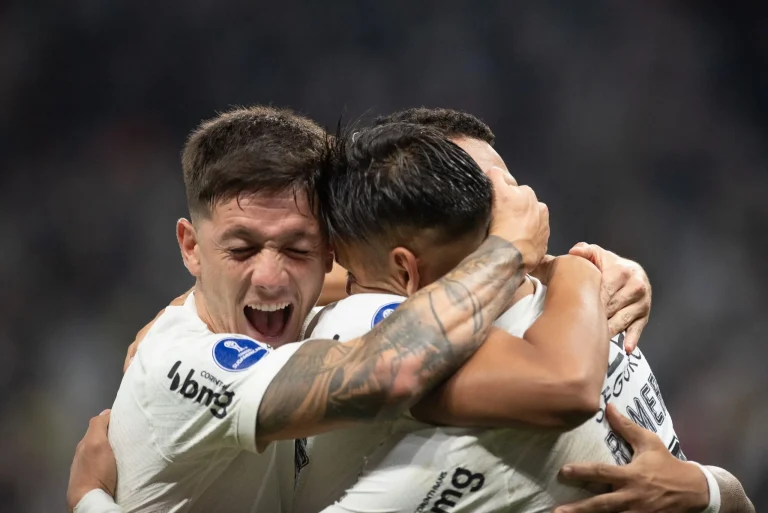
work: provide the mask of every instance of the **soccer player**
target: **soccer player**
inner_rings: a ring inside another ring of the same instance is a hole
[[[571,465],[569,469],[575,478],[611,484],[615,492],[583,501],[571,509],[559,508],[558,513],[574,513],[631,509],[633,505],[639,505],[651,512],[660,507],[659,498],[664,496],[668,504],[683,504],[690,495],[686,496],[695,481],[689,472],[691,467],[682,466],[679,462],[668,457],[655,459],[649,468],[647,459],[619,468],[596,464]],[[471,114],[450,109],[413,108],[400,111],[377,119],[375,125],[381,125],[394,122],[408,122],[436,128],[465,150],[486,170],[494,166],[506,167],[503,160],[493,148],[495,137],[490,127]],[[616,282],[611,284],[614,294],[609,298],[604,287],[603,296],[609,318],[609,328],[612,335],[623,331],[622,326],[627,326],[624,344],[628,354],[634,350],[642,330],[647,323],[649,317],[637,315],[642,302],[626,301],[627,297],[636,297],[645,285],[635,279],[626,282],[625,286],[616,292],[615,287],[622,287]],[[737,478],[722,468],[711,466],[702,469],[708,480],[709,488],[713,493],[711,500],[716,502],[718,493],[722,491],[722,513],[755,511]],[[601,268],[615,259],[616,255],[597,246],[579,243],[569,253],[588,258]],[[636,438],[643,438],[630,429],[624,429]],[[625,260],[625,273],[631,269]],[[649,484],[651,474],[654,487]],[[646,447],[655,444],[645,443]]]
[[[639,350],[624,354],[623,335],[613,340],[601,407],[594,421],[554,441],[549,434],[515,430],[487,432],[432,429],[408,421],[394,428],[380,450],[367,455],[367,468],[362,478],[331,511],[365,511],[374,506],[385,511],[548,511],[557,503],[576,497],[556,481],[558,469],[564,462],[579,459],[592,447],[590,457],[627,464],[632,454],[620,438],[605,427],[605,406],[608,399],[667,442],[669,449],[683,457],[652,371]],[[320,190],[328,202],[327,218],[339,259],[350,268],[350,291],[411,293],[442,274],[440,268],[450,268],[451,260],[463,256],[483,232],[484,211],[475,211],[475,229],[466,236],[447,212],[466,204],[466,196],[477,192],[477,187],[458,190],[441,186],[437,178],[455,171],[425,149],[438,144],[413,133],[414,127],[392,125],[359,134],[348,164]],[[520,419],[531,397],[525,381],[536,381],[535,363],[520,346],[485,346],[432,399],[421,403],[413,412],[420,418],[450,425],[505,425]],[[328,458],[328,454],[378,446],[372,439],[381,433],[360,429],[348,431],[344,440],[336,433],[316,437],[312,449],[312,463],[299,480],[298,511],[309,511],[326,501],[344,476],[348,476],[351,456]],[[397,306],[397,296],[367,295],[342,300],[321,318],[313,334],[346,338],[363,331]],[[673,505],[703,508],[717,502],[718,485],[707,469],[709,483],[694,464],[681,464],[675,485],[683,483],[694,487],[697,493],[678,493]],[[541,315],[545,289],[539,286],[533,294],[513,306],[497,323],[511,332],[521,334]],[[726,475],[729,506],[749,508],[749,502],[734,477]],[[650,505],[637,495],[609,494],[608,501],[624,500],[624,506]],[[584,510],[605,503],[605,499],[585,503]],[[499,392],[488,395],[488,383],[497,383]],[[349,202],[351,195],[366,199],[362,204]],[[504,164],[494,152],[494,165]],[[419,170],[432,170],[426,177]],[[529,397],[517,396],[522,389]],[[338,461],[340,467],[327,470]],[[563,350],[562,343],[552,349]]]
[[[260,107],[231,111],[201,125],[190,137],[181,156],[191,221],[179,220],[177,234],[185,265],[196,279],[195,290],[181,306],[169,307],[154,323],[125,375],[110,415],[109,438],[118,463],[117,502],[127,511],[187,510],[192,511],[277,511],[289,509],[294,480],[294,442],[276,443],[347,425],[397,415],[461,365],[480,346],[492,322],[545,253],[549,230],[547,211],[529,188],[517,188],[499,181],[495,200],[497,219],[486,243],[441,281],[418,296],[371,333],[350,344],[323,339],[285,345],[298,337],[303,321],[319,295],[324,272],[330,269],[332,258],[326,238],[315,215],[313,180],[324,146],[324,134],[312,122],[285,110]]]
[[[176,391],[180,393],[182,396],[185,390],[187,391],[187,395],[190,395],[190,391],[194,388],[195,384],[199,386],[201,384],[196,381],[198,380],[191,380],[195,382],[194,385],[191,381],[187,384],[186,385],[181,382],[182,378],[182,377],[178,372],[178,368],[177,370],[176,368],[177,372],[168,372],[168,376],[167,377],[168,381],[167,385],[169,389],[174,386],[174,380],[176,380],[177,381],[176,386]],[[79,496],[77,492],[73,492],[75,493],[70,494],[70,504],[73,505],[79,502],[81,495]],[[227,348],[230,349],[237,351],[242,348],[242,346],[239,342],[235,341],[234,342],[235,344],[239,344],[237,348],[233,347],[229,347]],[[205,391],[201,390],[197,393],[201,395],[205,394],[204,395],[203,400],[207,400],[208,396],[208,392],[203,393]],[[81,487],[78,489],[83,490],[82,485],[77,485],[78,481],[75,479],[73,479],[73,483],[75,483],[75,487]],[[207,375],[212,376],[217,380],[216,375],[206,370],[207,371],[205,371]],[[207,377],[203,376],[202,371],[200,375],[200,376],[209,381],[214,382],[210,380],[210,377]],[[87,501],[83,501],[87,503],[85,504],[81,504],[82,507],[85,508],[89,505]],[[226,496],[229,493],[223,490],[219,491]],[[238,148],[236,144],[232,144],[230,143],[230,147]],[[137,356],[138,362],[141,362],[141,355]],[[223,340],[224,344],[228,342],[232,342],[234,341],[228,340]],[[199,497],[192,496],[192,500],[199,499]],[[161,316],[159,321],[162,325],[162,322],[163,316]],[[223,135],[219,132],[216,136],[220,137]],[[97,509],[91,509],[91,511],[100,511]],[[220,139],[219,142],[220,144],[224,144],[223,143]],[[153,327],[153,329],[157,330],[157,327]],[[197,397],[194,397],[195,401],[197,400]],[[150,334],[151,336],[152,332],[150,329]],[[217,341],[222,343],[222,340]],[[255,327],[259,330],[261,328]],[[149,340],[148,341],[152,338],[151,337],[147,339]],[[501,199],[501,197],[500,197],[496,199]],[[230,344],[230,346],[233,346],[233,344]],[[187,379],[189,378],[185,378],[185,382]],[[136,471],[132,470],[130,471],[134,472]],[[193,475],[194,473],[194,469],[192,473]],[[72,477],[75,477],[74,473]],[[180,239],[182,238],[180,235]],[[194,268],[194,264],[192,267]],[[195,451],[191,451],[189,452],[193,452]],[[73,469],[75,468],[73,465]],[[258,480],[255,482],[259,482]],[[226,141],[226,139],[223,140]],[[269,324],[269,322],[266,323]],[[226,344],[225,347],[227,347]],[[194,448],[194,446],[191,447]],[[250,488],[253,489],[253,487]],[[182,245],[183,247],[183,242]],[[189,262],[188,265],[189,267]],[[178,375],[178,380],[177,378]],[[243,476],[238,476],[241,477]]]

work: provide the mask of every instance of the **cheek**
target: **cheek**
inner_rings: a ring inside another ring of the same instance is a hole
[[[324,282],[326,271],[326,261],[322,257],[317,259],[292,261],[289,265],[288,272],[290,273],[297,288],[301,290],[304,297],[310,297],[316,293],[318,294]]]

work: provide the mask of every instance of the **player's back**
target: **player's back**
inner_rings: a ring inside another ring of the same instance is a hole
[[[431,426],[411,419],[402,419],[393,423],[351,429],[319,436],[312,441],[309,466],[300,476],[296,499],[296,513],[316,511],[348,492],[332,511],[360,511],[375,506],[387,511],[446,512],[469,512],[510,511],[527,513],[551,510],[554,505],[579,499],[589,495],[586,490],[558,481],[558,472],[565,463],[592,461],[611,463],[619,461],[615,455],[629,453],[612,432],[599,412],[595,418],[566,433],[529,428],[503,429],[472,429]],[[392,312],[404,298],[390,295],[364,294],[346,299],[319,320],[312,336],[346,340],[358,336]],[[628,404],[634,409],[636,396],[644,389],[638,378],[649,380],[650,369],[638,349],[631,357],[619,357],[611,344],[611,367],[603,389],[610,388],[603,396],[617,402],[622,412]],[[495,325],[521,337],[543,311],[546,288],[535,279],[536,292],[518,302],[497,320]],[[667,415],[658,426],[658,433],[674,433]],[[629,376],[621,385],[616,385],[619,374]]]
[[[112,410],[109,435],[118,465],[118,484],[116,499],[125,511],[271,511],[289,510],[293,488],[293,442],[272,443],[263,453],[257,453],[255,445],[256,414],[261,397],[258,381],[269,380],[272,366],[269,362],[279,352],[270,352],[270,348],[245,337],[211,333],[198,317],[192,296],[183,307],[168,307],[149,332],[123,379]]]

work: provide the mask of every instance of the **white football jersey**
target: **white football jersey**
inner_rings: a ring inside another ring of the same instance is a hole
[[[619,346],[624,336],[612,340],[608,374],[604,387],[601,410],[594,419],[569,432],[560,434],[532,428],[500,429],[477,429],[436,427],[407,418],[388,423],[346,429],[317,436],[309,441],[309,465],[300,473],[294,505],[296,513],[315,512],[324,509],[328,512],[454,513],[461,512],[549,512],[556,505],[590,496],[586,490],[559,482],[556,475],[565,463],[582,462],[626,463],[631,459],[631,451],[621,439],[610,431],[603,414],[605,401],[613,401],[622,412],[659,434],[670,447],[679,446],[655,380],[649,366],[639,349],[628,357]],[[336,338],[344,341],[361,335],[396,309],[404,297],[379,294],[361,294],[345,299],[323,314],[312,334],[315,338]],[[497,320],[495,325],[520,338],[543,312],[546,287],[533,278],[535,292],[519,301]]]
[[[108,435],[118,464],[117,503],[126,511],[201,512],[224,511],[253,512],[273,512],[290,511],[294,484],[294,441],[272,443],[261,453],[256,446],[256,419],[261,400],[270,382],[302,343],[289,344],[276,350],[242,335],[212,333],[199,318],[192,293],[183,306],[166,308],[148,333],[123,379],[112,409]]]

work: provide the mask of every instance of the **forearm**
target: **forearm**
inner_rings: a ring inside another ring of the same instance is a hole
[[[261,404],[257,432],[262,441],[311,435],[344,424],[393,417],[409,407],[429,390],[452,373],[480,346],[493,322],[509,304],[524,275],[523,261],[520,252],[511,244],[497,237],[490,237],[478,250],[468,257],[453,271],[411,297],[390,316],[362,338],[343,344],[326,341],[305,343],[278,374],[269,387]]]
[[[755,513],[755,509],[749,498],[748,498],[742,485],[737,478],[727,471],[721,468],[713,466],[705,466],[715,478],[719,487],[721,500],[720,513]]]
[[[413,413],[419,420],[439,424],[486,427],[504,427],[521,423],[538,427],[570,428],[592,415],[598,406],[600,388],[606,371],[608,346],[607,323],[599,296],[600,273],[586,260],[569,257],[558,261],[553,269],[543,314],[521,339],[496,330],[472,358],[447,382],[413,408]]]
[[[596,412],[598,407],[600,393],[607,369],[609,349],[608,325],[604,306],[600,298],[601,274],[593,264],[579,257],[563,256],[555,260],[545,302],[543,313],[525,334],[523,338],[533,346],[534,355],[540,363],[538,369],[560,377],[555,383],[584,397],[590,398]],[[548,398],[556,403],[556,398]]]

